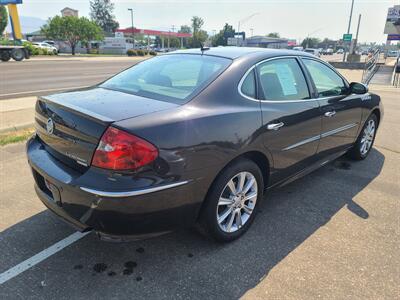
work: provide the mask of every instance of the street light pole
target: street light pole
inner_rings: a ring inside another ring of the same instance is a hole
[[[132,8],[128,8],[128,11],[132,12],[131,13],[131,23],[132,33],[133,49],[135,49],[135,43],[134,34],[133,19],[133,10]]]
[[[351,34],[350,33],[352,18],[353,11],[354,5],[354,0],[352,0],[351,9],[350,14],[348,27],[347,34]],[[346,59],[346,47],[344,47],[343,60],[344,63]]]

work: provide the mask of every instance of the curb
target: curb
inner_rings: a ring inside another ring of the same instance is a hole
[[[0,128],[0,133],[11,133],[11,132],[20,130],[29,128],[34,126],[34,122],[20,125],[12,126],[13,127]]]

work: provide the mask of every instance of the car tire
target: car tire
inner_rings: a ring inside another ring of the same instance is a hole
[[[11,57],[16,61],[22,61],[25,57],[25,52],[24,50],[20,48],[16,48],[11,51]]]
[[[11,58],[10,52],[8,51],[1,51],[0,54],[0,60],[6,62],[10,60]]]
[[[259,167],[253,161],[246,159],[239,159],[226,167],[218,176],[213,183],[207,195],[201,211],[199,219],[196,227],[200,233],[219,242],[229,242],[238,238],[246,232],[254,220],[259,204],[263,197],[263,192],[264,188],[263,177]],[[234,194],[230,186],[236,190]]]
[[[364,160],[368,155],[371,150],[376,136],[376,132],[378,127],[378,122],[376,114],[371,114],[365,123],[355,143],[348,153],[350,157],[354,160]]]

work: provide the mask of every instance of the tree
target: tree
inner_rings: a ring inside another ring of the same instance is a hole
[[[8,23],[8,16],[7,11],[5,7],[6,6],[0,5],[0,36],[2,35]]]
[[[190,47],[195,48],[199,48],[207,40],[208,36],[207,32],[201,29],[204,24],[204,23],[203,19],[197,16],[193,16],[191,20],[192,21],[192,25],[191,25],[193,33],[193,37],[188,40],[188,43]]]
[[[103,36],[101,28],[94,22],[84,17],[79,18],[72,16],[67,16],[63,17],[58,16],[49,19],[47,23],[41,28],[41,32],[48,38],[66,41],[70,46],[72,51],[72,55],[75,55],[75,51],[76,45],[80,42],[86,44],[92,40],[102,40]]]
[[[280,34],[277,32],[271,32],[273,33],[269,33],[267,36],[267,37],[276,38],[280,38]]]
[[[192,24],[191,26],[193,31],[193,33],[200,31],[203,25],[204,25],[204,21],[201,17],[195,16],[193,16],[191,20]]]
[[[222,46],[226,46],[227,44],[228,38],[233,37],[234,37],[235,33],[235,31],[232,25],[230,25],[227,23],[226,22],[223,28],[223,29],[212,38],[212,44],[213,46],[217,46],[221,45]]]
[[[181,27],[178,32],[181,33],[192,33],[192,30],[190,26],[188,25],[181,25]]]
[[[109,0],[91,0],[90,3],[90,14],[91,20],[96,22],[103,30],[104,32],[109,33],[113,33],[119,27],[119,23],[115,20],[115,16],[113,14],[114,8],[114,4]]]
[[[187,33],[191,34],[192,32],[192,30],[190,26],[186,25],[182,25],[180,29],[179,28],[178,33]],[[183,40],[183,47],[188,47],[188,40],[189,39],[185,38]]]
[[[313,38],[307,37],[306,40],[305,38],[301,44],[301,46],[304,48],[316,48],[320,42],[321,42],[319,38]]]

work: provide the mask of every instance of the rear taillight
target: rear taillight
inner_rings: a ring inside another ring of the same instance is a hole
[[[116,170],[130,170],[139,168],[152,162],[157,158],[158,154],[157,148],[148,142],[136,136],[116,128],[109,127],[103,135],[92,159],[92,165],[100,168]]]

